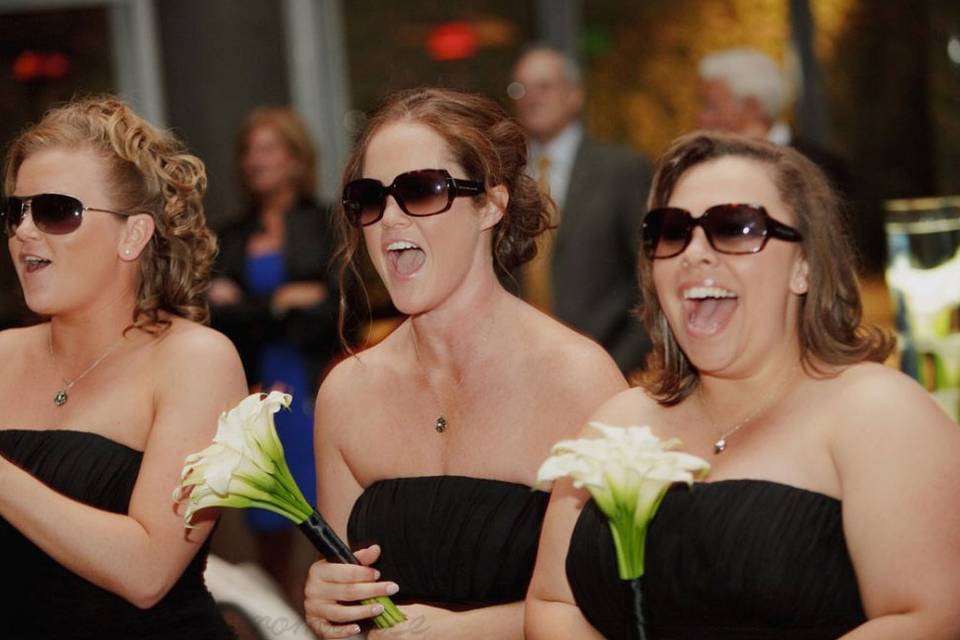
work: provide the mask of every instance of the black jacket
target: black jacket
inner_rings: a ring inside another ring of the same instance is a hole
[[[220,249],[213,276],[229,277],[244,291],[244,298],[237,304],[211,307],[212,325],[230,338],[238,348],[250,383],[258,383],[259,350],[266,341],[284,340],[294,345],[305,359],[315,390],[323,371],[331,357],[338,352],[337,319],[339,294],[335,269],[332,260],[335,244],[330,208],[305,199],[286,214],[284,253],[287,282],[316,281],[325,285],[328,291],[327,299],[315,306],[278,315],[271,310],[271,296],[251,294],[245,275],[246,247],[250,236],[259,230],[259,222],[255,213],[250,213],[219,233]]]

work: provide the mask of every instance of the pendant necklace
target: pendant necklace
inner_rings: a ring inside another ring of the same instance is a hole
[[[430,383],[427,373],[419,354],[419,350],[415,338],[414,340],[414,348],[417,361],[419,367],[426,386],[435,403],[436,406],[440,407],[440,415],[434,420],[433,427],[438,434],[443,434],[447,429],[449,425],[447,418],[443,414],[442,404],[439,399]]]
[[[795,376],[792,372],[771,393],[767,394],[758,407],[745,418],[731,427],[723,431],[718,428],[710,416],[703,398],[702,387],[700,391],[699,398],[700,404],[704,414],[707,418],[715,432],[718,433],[718,438],[713,444],[714,455],[719,455],[727,449],[728,443],[728,438],[737,432],[753,420],[776,404],[774,401],[780,399],[780,393]]]
[[[79,375],[69,381],[62,375],[53,350],[52,337],[52,327],[48,337],[48,349],[55,368],[64,386],[53,396],[53,402],[57,407],[61,407],[66,404],[69,398],[68,392],[71,388],[88,374],[117,349],[124,340],[126,336],[123,336],[111,345],[107,350]]]

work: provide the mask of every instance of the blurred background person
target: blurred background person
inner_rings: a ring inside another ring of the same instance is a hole
[[[701,128],[742,134],[793,147],[814,161],[825,171],[835,187],[846,197],[851,197],[851,176],[846,163],[840,156],[798,135],[782,117],[789,102],[789,88],[778,64],[768,55],[752,47],[738,47],[716,51],[702,58],[698,66],[701,106],[696,120]]]
[[[570,56],[546,46],[536,45],[527,50],[516,63],[509,92],[514,99],[517,117],[529,136],[528,171],[557,204],[553,229],[540,238],[537,257],[520,272],[521,293],[526,300],[595,340],[609,351],[622,371],[629,374],[641,368],[650,343],[641,323],[629,313],[640,301],[635,272],[640,224],[650,175],[646,158],[626,148],[597,141],[585,133],[581,117],[585,99],[580,68]]]
[[[0,333],[0,357],[5,367],[0,383],[0,546],[4,554],[1,637],[6,639],[93,638],[219,639],[233,637],[206,588],[202,574],[216,513],[202,517],[198,527],[185,531],[181,510],[171,504],[171,488],[176,485],[186,456],[209,445],[219,417],[247,392],[240,360],[227,338],[201,325],[209,317],[204,293],[217,242],[205,222],[202,200],[206,185],[205,165],[172,136],[148,123],[117,99],[109,96],[73,102],[50,111],[11,143],[4,165],[2,224],[27,306],[46,322]]]
[[[294,395],[291,409],[276,415],[277,429],[294,477],[312,504],[314,500],[315,478],[312,436],[312,401],[321,375],[338,348],[336,322],[338,304],[336,280],[330,268],[333,241],[328,208],[314,199],[315,153],[306,128],[295,112],[285,107],[260,107],[251,112],[242,124],[238,138],[237,161],[248,206],[241,217],[220,234],[221,247],[209,293],[214,325],[231,338],[239,349],[251,386],[265,390],[279,389]],[[246,519],[256,538],[260,562],[298,604],[306,568],[294,569],[294,546],[299,539],[289,521],[270,512],[253,509],[246,511]]]

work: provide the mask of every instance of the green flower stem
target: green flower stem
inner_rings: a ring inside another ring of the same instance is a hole
[[[614,542],[618,564],[618,572],[621,579],[630,580],[641,577],[644,572],[646,526],[641,527],[637,526],[632,513],[620,513],[615,517],[608,520]]]
[[[390,628],[406,620],[406,617],[393,602],[389,597],[383,596],[379,597],[363,600],[363,604],[379,604],[384,607],[384,611],[373,619],[374,624],[381,629]]]

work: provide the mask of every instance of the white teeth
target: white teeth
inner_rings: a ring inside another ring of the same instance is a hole
[[[728,298],[738,298],[737,294],[731,291],[717,287],[695,287],[683,290],[683,295],[684,299]]]
[[[24,261],[28,264],[34,264],[49,263],[50,261],[46,259],[35,256],[25,256]]]
[[[391,251],[397,251],[411,249],[419,249],[419,246],[415,244],[408,241],[395,241],[388,245],[387,249]]]

